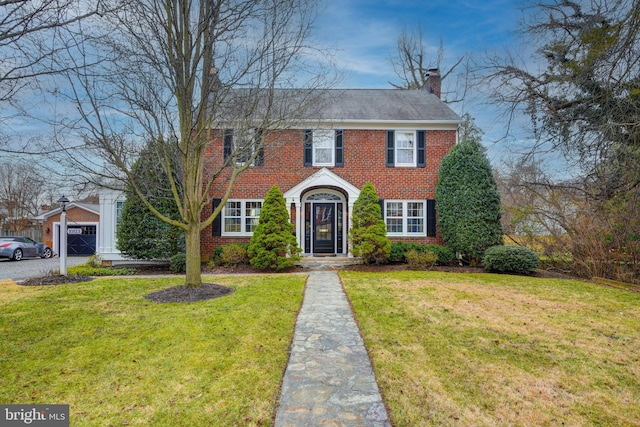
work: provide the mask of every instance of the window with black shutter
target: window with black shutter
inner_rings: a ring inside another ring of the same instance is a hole
[[[343,130],[335,130],[335,166],[344,166],[344,145]]]
[[[215,236],[221,236],[222,228],[222,211],[219,211],[221,212],[217,215],[212,224],[212,235]],[[214,198],[212,202],[212,213],[219,206],[221,202],[221,198]]]
[[[395,137],[395,132],[391,130],[386,132],[386,167],[394,167],[395,161],[395,151],[394,147]]]
[[[304,166],[312,166],[313,160],[312,152],[313,148],[312,144],[313,140],[311,128],[304,131]]]
[[[422,130],[417,132],[417,167],[426,167],[426,131]]]
[[[426,209],[427,207],[427,236],[434,237],[436,236],[436,200],[427,200]]]

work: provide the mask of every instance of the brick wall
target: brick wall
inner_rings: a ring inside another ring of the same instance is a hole
[[[426,130],[426,167],[386,167],[386,130],[360,130],[344,129],[344,166],[328,168],[333,172],[360,189],[368,182],[372,183],[381,199],[419,200],[434,199],[438,171],[442,158],[456,144],[456,132],[452,130]],[[318,171],[321,167],[304,166],[303,129],[278,132],[268,136],[264,154],[264,165],[251,168],[241,174],[234,186],[231,198],[248,199],[262,199],[274,183],[278,185],[283,193]],[[208,173],[215,173],[223,162],[223,149],[222,138],[219,132],[212,132],[214,143],[208,149],[209,164]],[[213,237],[210,227],[202,232],[202,258],[209,258],[216,246],[236,241],[247,241],[247,239],[236,239]],[[222,197],[225,187],[225,181],[222,177],[211,193],[212,197]],[[420,242],[435,243],[440,240],[432,238],[423,238]],[[203,215],[208,216],[211,212],[211,206],[205,208]],[[405,238],[401,240],[418,240]]]
[[[72,207],[66,209],[67,217],[67,224],[71,226],[74,222],[81,223],[99,223],[100,217],[94,213],[78,207]],[[49,247],[53,248],[54,223],[60,223],[60,213],[49,217],[43,222],[42,230],[43,236],[43,243]],[[46,232],[48,228],[49,233]]]

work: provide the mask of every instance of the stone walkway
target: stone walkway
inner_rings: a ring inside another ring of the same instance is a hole
[[[381,398],[364,344],[336,272],[328,271],[314,271],[309,276],[302,307],[297,320],[290,359],[284,377],[280,402],[275,421],[275,427],[330,426],[359,427],[363,426],[380,427],[390,425],[387,413]]]

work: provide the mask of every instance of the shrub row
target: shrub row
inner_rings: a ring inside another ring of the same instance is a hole
[[[407,253],[412,250],[416,251],[418,254],[432,252],[437,256],[436,264],[441,265],[445,265],[454,260],[455,256],[452,250],[447,247],[431,244],[421,244],[413,242],[393,242],[391,245],[391,249],[389,261],[393,263],[408,263]]]

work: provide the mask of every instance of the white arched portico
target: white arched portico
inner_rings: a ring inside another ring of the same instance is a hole
[[[354,204],[360,193],[359,189],[328,169],[323,168],[287,191],[284,196],[288,206],[294,203],[296,215],[295,226],[298,243],[303,250],[303,254],[309,256],[314,254],[325,255],[347,254],[347,233],[351,226],[351,219],[347,212],[352,212]]]

